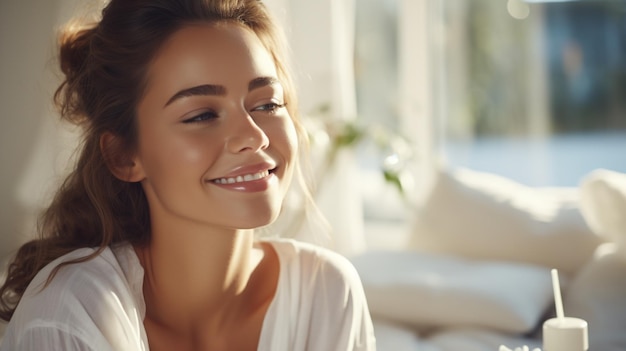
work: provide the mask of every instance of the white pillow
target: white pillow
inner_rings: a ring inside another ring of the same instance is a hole
[[[523,333],[528,332],[536,326],[553,300],[550,269],[531,265],[489,261],[478,262],[441,255],[402,251],[371,251],[351,259],[361,277],[370,310],[373,316],[404,323],[423,331],[438,327],[453,327],[468,326],[485,327],[508,332]]]
[[[578,204],[578,190],[574,188],[532,188],[497,175],[465,169],[441,170],[438,178],[425,202],[414,217],[408,246],[418,251],[448,253],[469,258],[505,260],[536,264],[557,269],[564,275],[572,275],[592,256],[594,250],[604,240],[592,232],[581,215]]]
[[[563,297],[564,315],[583,319],[588,322],[589,349],[605,351],[621,351],[626,350],[626,259],[618,252],[615,243],[608,243],[599,247],[596,257],[587,265],[580,272],[570,283]]]
[[[620,251],[626,252],[626,174],[604,169],[599,169],[592,172],[583,179],[580,186],[581,192],[581,210],[584,217],[591,228],[600,235],[613,242],[617,243]]]

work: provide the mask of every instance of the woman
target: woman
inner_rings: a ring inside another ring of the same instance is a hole
[[[293,89],[286,69],[279,36],[262,3],[254,0],[111,0],[98,24],[64,33],[60,45],[61,68],[66,77],[55,97],[64,118],[84,127],[84,141],[78,162],[41,219],[41,237],[21,247],[10,267],[7,282],[2,286],[1,317],[10,321],[1,350],[371,350],[375,348],[371,321],[358,275],[346,259],[325,249],[287,239],[256,239],[253,230],[275,221],[292,178],[299,173],[297,154],[304,135],[298,123]]]

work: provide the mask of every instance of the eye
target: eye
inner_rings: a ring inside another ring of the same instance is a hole
[[[182,121],[184,123],[198,123],[210,121],[217,118],[218,114],[213,111],[207,111],[200,113],[193,116]]]
[[[286,107],[286,103],[281,104],[273,102],[269,102],[271,103],[264,104],[254,108],[252,111],[263,111],[269,113],[274,113],[278,110],[283,108]]]

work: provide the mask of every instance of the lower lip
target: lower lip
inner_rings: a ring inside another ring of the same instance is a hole
[[[277,182],[278,178],[272,172],[268,176],[261,179],[244,182],[235,183],[229,184],[219,184],[211,181],[211,184],[221,188],[233,191],[246,192],[259,192],[266,191],[273,183]]]

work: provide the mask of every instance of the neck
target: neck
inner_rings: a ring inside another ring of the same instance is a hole
[[[253,231],[223,230],[210,232],[205,228],[188,228],[183,232],[178,225],[176,231],[154,226],[149,246],[137,248],[138,255],[145,271],[144,282],[144,295],[146,302],[147,318],[163,326],[174,326],[183,330],[190,330],[195,325],[207,322],[207,316],[217,325],[225,325],[225,318],[236,318],[238,312],[245,309],[244,302],[248,299],[242,298],[254,270],[262,257],[258,249],[254,247]]]

